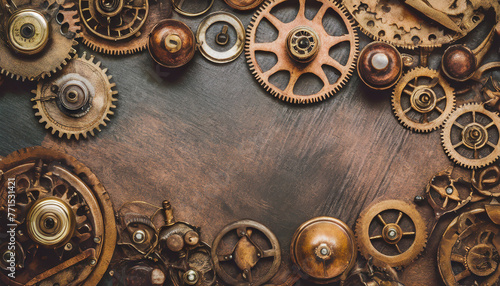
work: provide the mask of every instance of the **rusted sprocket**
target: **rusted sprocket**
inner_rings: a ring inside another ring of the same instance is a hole
[[[385,200],[370,206],[361,213],[356,224],[356,235],[359,249],[361,254],[367,259],[373,256],[373,264],[380,267],[387,265],[394,267],[400,267],[405,266],[414,261],[423,250],[427,241],[427,229],[424,221],[414,206],[403,201],[395,200]]]
[[[113,55],[132,54],[144,50],[147,44],[149,33],[156,24],[162,20],[170,16],[172,11],[170,1],[140,0],[139,1],[127,0],[122,1],[116,0],[79,0],[79,11],[82,22],[82,33],[83,43],[98,52]]]
[[[399,81],[394,90],[392,98],[392,106],[394,113],[397,118],[405,127],[418,132],[429,132],[441,127],[445,120],[454,109],[455,103],[454,90],[436,70],[421,67],[413,70],[404,75]]]
[[[276,6],[287,0],[273,0],[263,4],[255,14],[247,30],[246,53],[250,69],[260,84],[273,95],[285,101],[296,103],[309,103],[321,101],[335,94],[347,81],[352,73],[358,52],[358,41],[357,34],[353,27],[354,23],[347,15],[344,8],[339,6],[336,2],[329,0],[319,0],[322,5],[312,20],[308,19],[305,14],[306,8],[306,0],[300,0],[297,15],[291,22],[285,23],[280,20],[274,15]],[[319,78],[323,86],[319,91],[304,95],[295,93],[294,89],[298,80],[305,74],[312,74]],[[347,29],[347,33],[342,35],[330,35],[324,27],[323,20],[328,10],[331,15],[338,16]],[[267,21],[277,29],[279,34],[273,42],[259,42],[256,37],[257,31],[263,20]],[[329,52],[334,47],[346,41],[349,45],[347,56],[347,62],[343,65],[330,56]],[[257,60],[256,53],[265,52],[274,54],[277,58],[276,64],[268,70],[264,70]],[[270,81],[271,77],[282,70],[290,76],[285,88],[281,89]],[[335,80],[331,79],[324,71],[323,66],[328,66],[336,70],[341,75]]]
[[[74,40],[78,35],[80,29],[75,4],[69,0],[65,1],[20,0],[9,2],[2,0],[0,4],[0,56],[0,73],[15,79],[24,81],[26,79],[34,81],[48,77],[62,68],[76,51],[72,46],[78,43]]]
[[[482,104],[473,103],[463,105],[450,114],[443,127],[441,135],[444,149],[448,156],[457,164],[470,169],[475,169],[487,166],[497,160],[500,155],[500,139],[498,135],[500,131],[500,119],[497,114],[486,109]]]
[[[59,133],[59,137],[65,135],[69,139],[74,136],[77,140],[82,136],[86,139],[89,133],[94,137],[94,130],[101,131],[100,126],[106,126],[106,121],[110,120],[109,116],[114,114],[112,109],[116,108],[115,104],[117,91],[113,90],[115,83],[110,83],[111,76],[106,75],[107,69],[100,68],[100,62],[94,63],[94,57],[86,58],[85,52],[81,58],[77,56],[55,77],[49,79],[38,83],[37,89],[32,91],[36,95],[31,99],[34,103],[33,107],[36,111],[35,115],[41,117],[39,122],[44,123],[46,129],[52,129],[52,134]]]

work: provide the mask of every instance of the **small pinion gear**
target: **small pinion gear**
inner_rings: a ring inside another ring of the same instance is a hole
[[[361,213],[356,224],[356,234],[358,246],[361,254],[367,259],[373,256],[373,265],[380,267],[384,267],[388,265],[392,267],[403,267],[415,260],[425,247],[427,240],[427,233],[426,224],[419,213],[414,206],[404,201],[396,200],[386,200],[370,206]]]
[[[109,116],[114,114],[112,110],[117,107],[113,103],[118,100],[114,97],[117,93],[113,88],[116,83],[110,83],[111,76],[106,75],[107,69],[101,69],[100,62],[94,63],[94,57],[86,58],[85,52],[80,59],[77,55],[57,75],[47,80],[40,81],[37,86],[37,89],[32,91],[36,96],[31,100],[35,103],[33,107],[36,111],[35,115],[40,118],[39,123],[45,123],[45,129],[52,129],[52,134],[58,133],[59,137],[66,135],[69,140],[73,135],[77,140],[82,136],[87,139],[88,133],[94,136],[94,129],[100,131],[100,125],[106,126],[106,121],[110,121]]]
[[[499,137],[500,131],[500,119],[497,113],[485,109],[484,104],[474,103],[469,103],[457,108],[448,118],[445,123],[441,134],[442,142],[446,154],[457,164],[470,169],[474,169],[486,167],[496,161],[500,155],[500,141]]]
[[[274,96],[288,102],[302,104],[322,101],[336,93],[340,88],[346,84],[353,71],[358,52],[358,39],[353,20],[348,16],[345,9],[332,0],[317,0],[321,6],[313,18],[306,16],[306,0],[300,0],[297,14],[293,20],[286,23],[281,21],[275,14],[279,13],[280,4],[287,0],[271,0],[263,4],[254,15],[247,30],[246,48],[246,57],[251,71],[261,85]],[[336,17],[344,24],[347,32],[340,35],[331,35],[327,30],[328,23],[323,23],[327,15]],[[299,91],[296,87],[309,85],[301,79],[307,80],[306,75],[313,75],[320,81],[322,86],[319,90],[308,93]],[[277,60],[274,65],[267,70],[257,58],[260,53],[274,54]],[[265,33],[267,38],[271,31],[261,31],[269,22],[278,32],[277,39],[265,41],[259,37]],[[343,49],[334,51],[336,55],[346,55],[347,59],[345,65],[329,55],[333,47]],[[274,81],[274,77],[284,73],[288,75],[288,79],[282,88]],[[325,71],[325,67],[333,69],[338,77],[329,76]]]
[[[455,103],[454,90],[439,73],[438,71],[422,67],[419,67],[405,74],[399,81],[394,90],[392,98],[392,107],[395,115],[402,125],[407,128],[417,132],[429,132],[437,129],[443,125],[446,119],[454,109]]]

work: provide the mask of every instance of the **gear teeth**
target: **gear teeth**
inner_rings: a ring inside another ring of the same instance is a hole
[[[255,31],[260,23],[260,15],[265,11],[273,9],[269,6],[277,2],[274,0],[268,0],[263,4],[262,4],[254,14],[246,30],[245,56],[250,70],[260,85],[273,96],[283,101],[295,104],[303,104],[316,103],[324,100],[336,94],[342,87],[346,85],[349,79],[353,74],[356,62],[359,52],[359,41],[358,34],[355,28],[356,24],[352,16],[350,16],[344,6],[336,2],[325,1],[324,6],[327,3],[338,9],[336,12],[345,16],[347,22],[345,23],[347,27],[352,27],[352,36],[354,39],[351,49],[350,61],[346,65],[347,69],[334,84],[330,84],[330,90],[321,94],[316,94],[302,97],[295,95],[289,95],[280,90],[261,77],[262,72],[257,62],[253,60],[252,46],[255,35]]]
[[[73,136],[77,141],[82,137],[86,139],[89,132],[93,137],[95,135],[94,130],[101,131],[100,126],[107,126],[106,121],[110,121],[109,116],[114,115],[114,111],[111,110],[117,107],[112,103],[118,100],[116,97],[119,92],[113,89],[116,87],[116,83],[110,83],[108,80],[112,78],[106,74],[107,69],[100,69],[101,62],[94,63],[94,56],[90,55],[87,60],[87,53],[84,52],[80,58],[75,54],[70,63],[74,61],[79,61],[91,65],[100,71],[100,76],[106,80],[106,84],[107,94],[106,93],[108,107],[103,114],[99,122],[91,126],[89,126],[90,130],[83,129],[75,132],[62,129],[61,124],[51,119],[46,113],[47,111],[42,106],[42,101],[40,100],[42,95],[44,85],[48,84],[48,82],[44,81],[39,82],[36,90],[30,91],[36,96],[30,100],[34,103],[33,109],[35,110],[35,116],[40,117],[39,122],[44,123],[44,127],[48,130],[50,130],[53,135],[57,134],[59,138],[66,137],[69,141]]]
[[[403,75],[394,88],[392,93],[391,102],[392,110],[398,122],[406,128],[414,132],[425,133],[431,132],[443,126],[450,113],[454,110],[456,102],[453,89],[439,73],[438,71],[423,67],[418,67],[411,70],[404,75]],[[446,105],[440,116],[439,116],[430,122],[424,123],[417,122],[407,117],[405,112],[401,104],[401,99],[402,95],[412,81],[416,78],[423,78],[421,77],[432,78],[437,76],[439,80],[438,84],[444,91],[446,99]]]
[[[483,104],[474,102],[469,102],[457,108],[446,120],[441,134],[441,139],[444,151],[447,155],[455,164],[468,169],[477,169],[486,167],[497,161],[500,156],[500,141],[496,143],[495,149],[485,157],[477,159],[463,157],[457,150],[456,152],[454,145],[451,140],[451,128],[455,125],[456,119],[469,112],[481,113],[485,116],[492,120],[493,125],[500,131],[500,118],[497,112],[493,112],[486,109]]]

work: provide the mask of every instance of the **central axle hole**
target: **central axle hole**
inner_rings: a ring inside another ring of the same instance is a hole
[[[27,23],[23,25],[22,26],[20,30],[21,36],[25,38],[32,38],[35,34],[35,28],[33,24]]]
[[[298,44],[299,48],[304,49],[308,48],[310,46],[310,42],[306,37],[305,39],[304,37],[299,39]]]
[[[55,220],[52,218],[47,218],[44,222],[44,224],[45,228],[49,229],[53,229],[55,226]]]

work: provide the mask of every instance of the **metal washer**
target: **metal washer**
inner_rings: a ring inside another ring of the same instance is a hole
[[[209,15],[202,21],[198,27],[196,36],[199,50],[206,59],[215,63],[226,63],[236,60],[242,52],[244,48],[245,36],[245,29],[241,21],[235,15],[225,12],[216,12]],[[206,40],[206,33],[209,27],[218,22],[223,22],[229,24],[235,29],[237,36],[237,41],[229,50],[222,52],[218,52],[209,46]]]

